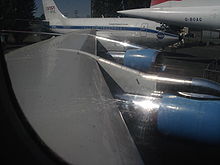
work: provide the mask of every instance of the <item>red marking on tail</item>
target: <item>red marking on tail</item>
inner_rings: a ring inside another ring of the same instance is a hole
[[[183,1],[181,0],[152,0],[151,2],[151,6],[157,5],[168,1]]]

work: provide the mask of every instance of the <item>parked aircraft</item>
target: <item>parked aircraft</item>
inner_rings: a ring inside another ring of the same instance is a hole
[[[138,44],[148,46],[155,47],[153,46],[159,47],[171,44],[176,42],[179,40],[179,36],[175,34],[168,33],[157,30],[157,27],[160,27],[160,24],[156,22],[143,19],[125,18],[68,18],[63,15],[57,7],[53,0],[43,0],[43,6],[46,19],[49,23],[49,25],[52,31],[62,33],[66,33],[79,30],[94,29],[98,30],[97,35],[103,37],[105,37],[122,41],[127,41]]]
[[[218,0],[208,0],[210,1],[204,0],[152,0],[151,4],[151,8],[146,8],[130,10],[119,11],[118,14],[119,13],[134,17],[138,17],[147,19],[158,22],[167,24],[168,25],[178,25],[183,27],[187,27],[199,29],[214,30],[220,30],[220,1]]]
[[[163,75],[142,72],[149,69],[159,55],[158,51],[150,49],[139,49],[126,51],[124,57],[124,65],[118,64],[113,61],[104,58],[97,54],[96,38],[92,31],[85,32],[71,33],[63,35],[16,50],[4,55],[0,56],[0,81],[1,95],[0,99],[4,120],[2,120],[7,141],[1,141],[7,144],[16,140],[17,147],[7,145],[7,150],[14,149],[16,154],[24,150],[27,151],[19,159],[26,158],[29,154],[28,160],[40,164],[82,164],[131,165],[135,164],[142,165],[149,162],[160,164],[176,164],[177,159],[192,162],[212,162],[218,161],[219,146],[216,151],[215,145],[220,144],[220,113],[219,109],[220,103],[220,84],[209,80],[192,77],[184,77],[173,75]],[[147,134],[144,143],[144,148],[137,147],[138,142],[131,134],[132,129],[128,130],[128,127],[119,108],[119,102],[123,102],[125,108],[130,108],[128,113],[132,112],[144,118],[136,118],[139,122],[134,122],[135,127],[140,136]],[[196,155],[200,149],[201,154]],[[147,150],[144,155],[142,150]],[[205,155],[205,159],[199,159]]]

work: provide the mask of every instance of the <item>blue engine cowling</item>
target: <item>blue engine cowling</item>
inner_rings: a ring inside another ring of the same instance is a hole
[[[162,99],[161,105],[158,111],[157,122],[157,127],[160,132],[167,135],[176,136],[189,139],[210,143],[220,143],[220,100],[199,100],[189,99],[181,97],[175,96],[165,95]]]
[[[154,49],[136,49],[134,50],[128,50],[125,52],[124,59],[124,65],[133,69],[135,69],[139,71],[144,72],[148,71],[156,61],[156,59],[158,55],[159,51]]]

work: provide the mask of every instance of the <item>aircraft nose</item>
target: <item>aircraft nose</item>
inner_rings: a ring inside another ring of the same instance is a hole
[[[138,10],[133,10],[135,9],[131,10],[127,10],[117,11],[117,13],[125,15],[129,15],[130,16],[134,15],[135,16],[136,15]]]
[[[126,14],[126,10],[121,10],[123,11],[117,11],[117,13],[122,14]]]

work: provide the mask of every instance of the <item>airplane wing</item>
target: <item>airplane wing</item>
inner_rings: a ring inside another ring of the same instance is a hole
[[[23,115],[43,144],[49,148],[55,156],[70,164],[108,164],[114,165],[143,164],[142,160],[112,96],[99,68],[98,63],[92,58],[81,54],[83,52],[95,54],[95,39],[85,34],[72,33],[72,34],[65,35],[35,44],[15,51],[5,55],[12,86],[19,104],[22,110]],[[65,51],[69,49],[73,51]]]
[[[168,135],[173,137],[211,144],[219,144],[220,134],[219,105],[220,107],[220,86],[218,83],[211,81],[205,79],[173,76],[146,73],[133,68],[129,63],[123,65],[116,63],[110,58],[105,58],[97,53],[97,38],[94,33],[84,32],[82,33],[69,33],[65,35],[54,38],[17,50],[5,55],[9,74],[14,92],[22,111],[24,123],[29,125],[29,129],[34,132],[41,145],[46,146],[48,152],[54,156],[69,164],[105,164],[113,165],[142,164],[145,162],[155,161],[155,155],[160,154],[161,144],[164,143],[165,151],[169,152],[173,156],[161,160],[168,161],[172,160],[178,149],[184,151],[179,153],[186,159],[186,155],[185,150],[179,149],[179,145],[174,149],[169,150],[171,142],[166,141]],[[145,63],[153,63],[158,51],[152,50],[141,50],[137,47],[132,47],[132,50],[127,50],[124,56],[126,59],[145,67]],[[139,152],[126,125],[122,116],[122,112],[130,112],[136,114],[130,118],[133,122],[133,134],[138,134],[138,137],[146,144],[146,148],[149,152],[142,153],[141,157]],[[199,150],[188,153],[189,157]],[[150,54],[140,54],[144,52]]]

